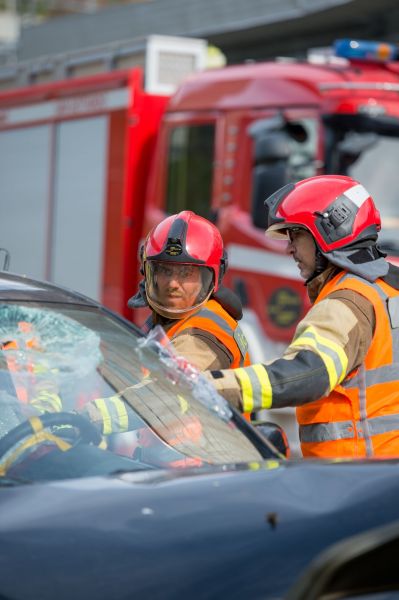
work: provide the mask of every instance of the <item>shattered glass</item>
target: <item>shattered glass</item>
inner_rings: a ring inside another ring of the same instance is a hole
[[[126,324],[96,308],[74,305],[2,302],[0,306],[0,475],[9,477],[62,478],[62,472],[53,463],[67,460],[57,456],[66,452],[71,443],[74,450],[64,467],[70,475],[79,476],[80,470],[98,472],[104,459],[104,470],[110,469],[109,456],[116,457],[114,469],[172,468],[259,460],[262,456],[259,451],[234,422],[232,411],[227,403],[190,363],[176,355],[164,331],[158,327],[145,339]],[[68,415],[79,415],[98,431],[102,440],[96,459],[85,458],[84,434]],[[118,466],[121,457],[129,463]]]

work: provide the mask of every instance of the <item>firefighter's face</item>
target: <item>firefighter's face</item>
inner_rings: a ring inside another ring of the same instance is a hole
[[[200,268],[192,265],[181,265],[165,263],[157,263],[155,273],[158,300],[161,305],[170,309],[183,309],[188,308],[196,304],[202,290],[202,282]]]
[[[297,264],[301,277],[306,280],[313,275],[316,267],[316,249],[313,237],[306,229],[298,228],[287,229],[288,244],[287,251],[294,259]]]

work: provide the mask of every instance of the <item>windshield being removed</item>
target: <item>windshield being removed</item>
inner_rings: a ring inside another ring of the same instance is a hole
[[[62,478],[67,455],[75,455],[80,462],[79,468],[68,465],[68,476],[127,469],[159,467],[180,467],[259,460],[262,455],[236,425],[228,405],[192,367],[176,357],[160,331],[147,338],[141,338],[120,322],[95,309],[27,305],[3,302],[0,310],[0,475],[24,477],[33,473],[39,479]],[[87,457],[89,445],[91,454],[95,451],[96,469]],[[108,466],[102,470],[99,466],[106,457]],[[56,467],[64,464],[59,473]],[[87,470],[81,468],[87,462]]]

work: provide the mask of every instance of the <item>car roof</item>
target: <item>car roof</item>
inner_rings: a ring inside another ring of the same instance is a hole
[[[95,307],[101,306],[98,302],[74,291],[52,283],[36,280],[23,275],[0,271],[0,300],[13,300],[33,302],[69,303]]]

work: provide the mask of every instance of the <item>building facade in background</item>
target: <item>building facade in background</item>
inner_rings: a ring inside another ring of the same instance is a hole
[[[133,41],[153,34],[202,38],[220,49],[230,65],[254,59],[256,61],[282,56],[304,57],[308,48],[330,46],[336,37],[352,37],[397,42],[399,35],[399,6],[397,0],[323,0],[250,0],[246,2],[239,0],[15,0],[0,0],[0,9],[22,16],[20,35],[12,48],[12,56],[6,61],[0,57],[0,64],[26,61],[39,58],[103,47],[108,44]]]

